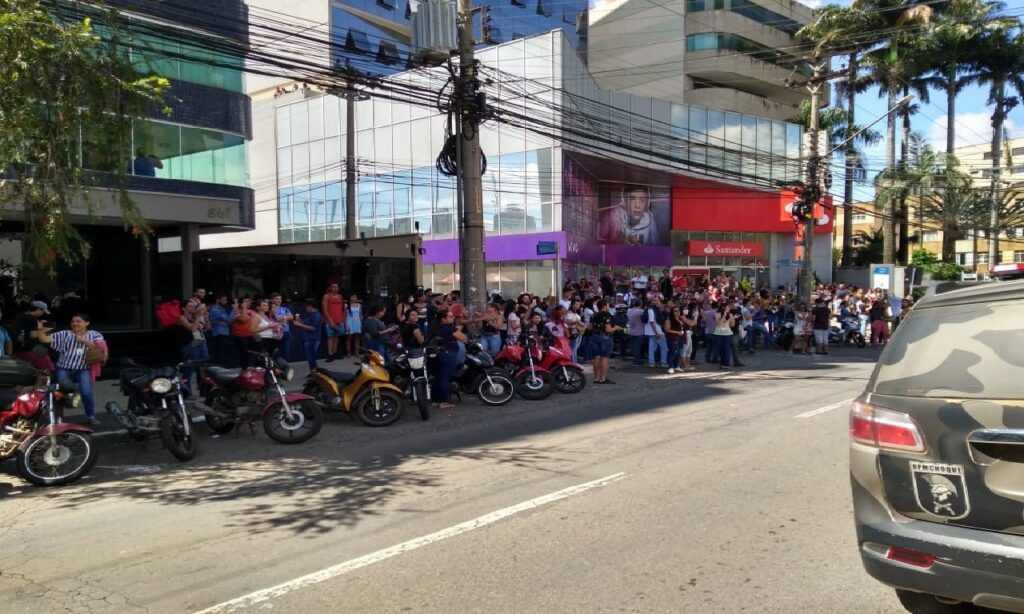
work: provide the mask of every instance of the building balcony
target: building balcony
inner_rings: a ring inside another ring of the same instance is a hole
[[[706,107],[717,110],[730,111],[783,121],[793,121],[797,110],[797,105],[784,103],[779,101],[727,87],[701,87],[697,89],[689,89],[684,95],[685,103]]]
[[[786,82],[793,74],[793,69],[781,66],[727,49],[714,49],[687,52],[685,64],[687,76],[714,83],[731,83],[749,93],[778,101],[785,104],[798,105],[806,96],[805,91],[786,87]]]

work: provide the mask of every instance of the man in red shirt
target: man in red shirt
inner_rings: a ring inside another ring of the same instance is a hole
[[[339,284],[331,283],[326,294],[323,296],[321,304],[325,330],[327,338],[327,363],[335,360],[338,344],[338,340],[346,335],[345,299],[339,292]]]

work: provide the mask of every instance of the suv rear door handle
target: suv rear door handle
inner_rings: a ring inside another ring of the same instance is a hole
[[[976,444],[998,444],[1018,446],[1024,446],[1024,430],[1016,429],[986,429],[974,431],[968,435],[968,442],[973,445]]]
[[[969,451],[973,461],[981,465],[990,465],[997,461],[1003,461],[1015,463],[1024,463],[1024,429],[981,429],[968,434]]]

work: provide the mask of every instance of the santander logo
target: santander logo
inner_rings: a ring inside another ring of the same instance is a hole
[[[763,256],[765,247],[763,243],[726,242],[710,241],[690,241],[687,253],[692,256],[746,256],[750,257]]]

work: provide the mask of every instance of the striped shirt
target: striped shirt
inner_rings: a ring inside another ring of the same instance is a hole
[[[85,356],[87,347],[79,342],[74,332],[70,330],[56,331],[50,335],[51,340],[50,347],[58,353],[57,368],[72,370],[83,370],[88,368]],[[98,331],[89,330],[84,334],[88,340],[94,343],[105,340]]]

